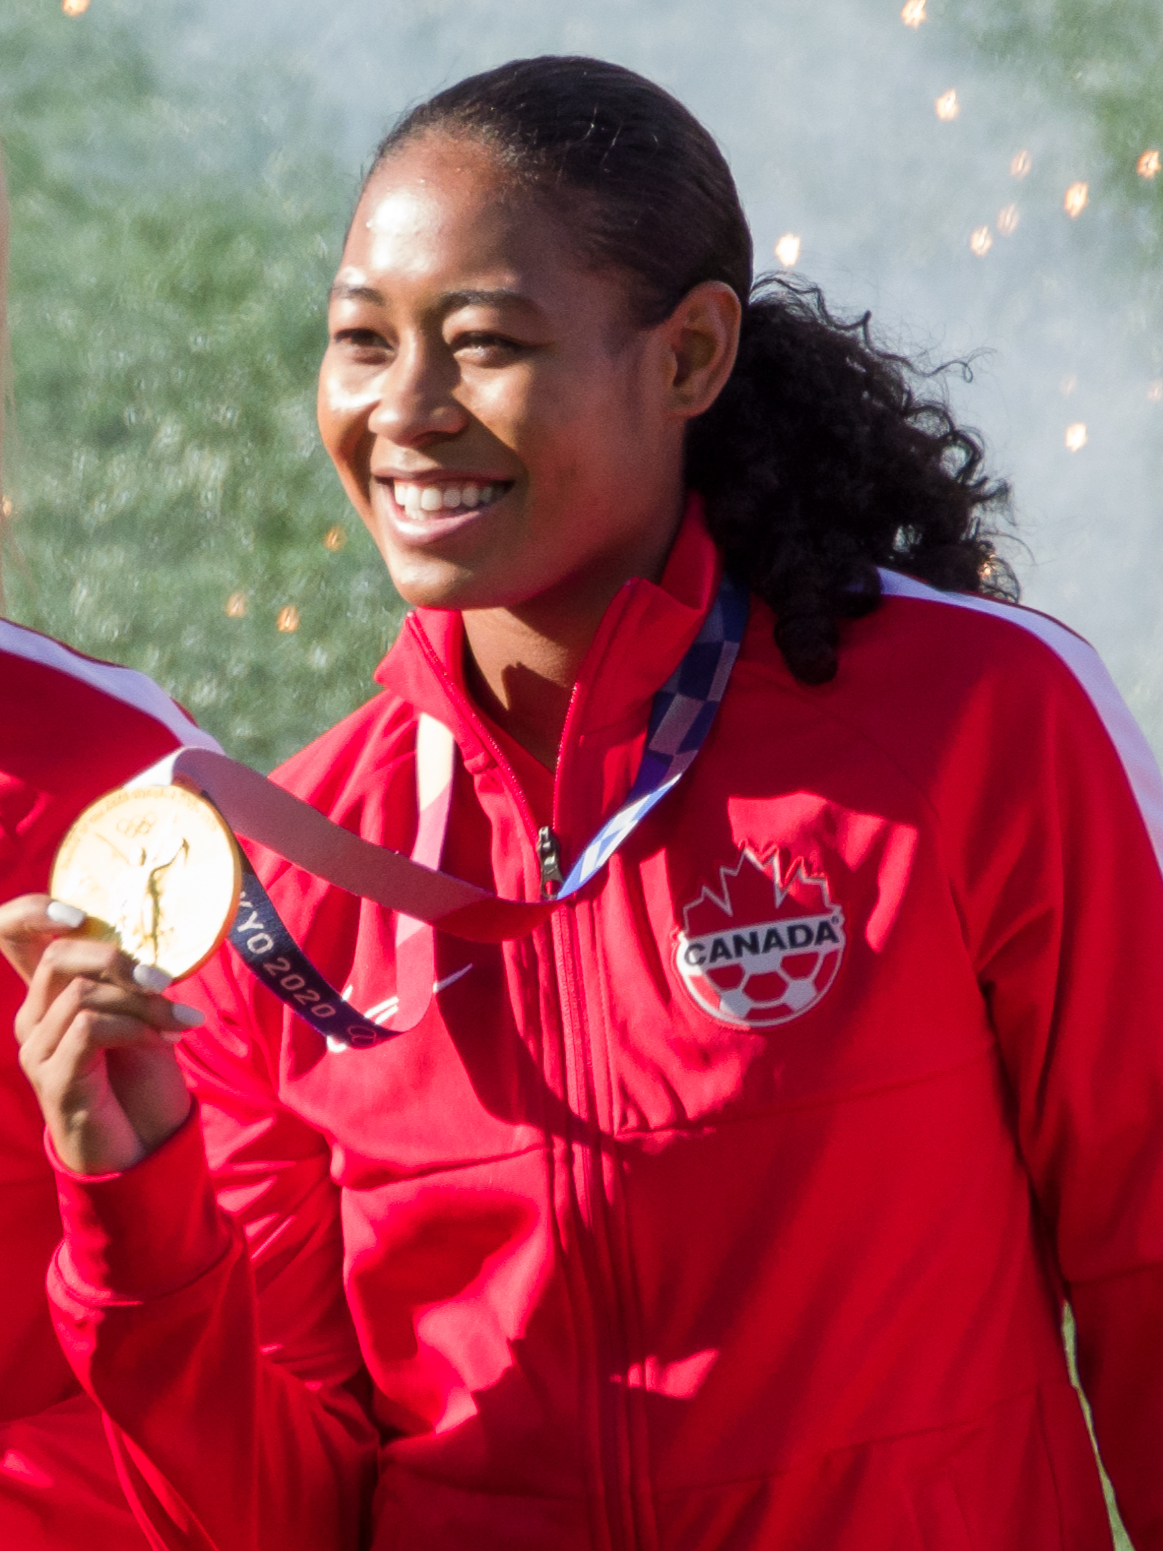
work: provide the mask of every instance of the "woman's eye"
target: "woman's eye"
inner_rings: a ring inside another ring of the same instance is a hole
[[[373,351],[382,351],[387,349],[387,343],[381,334],[373,330],[364,328],[345,328],[334,333],[333,340],[336,344],[346,346],[358,352]]]
[[[459,336],[452,345],[457,355],[466,356],[481,364],[502,364],[525,352],[528,347],[513,339],[500,335],[484,333],[475,333]]]

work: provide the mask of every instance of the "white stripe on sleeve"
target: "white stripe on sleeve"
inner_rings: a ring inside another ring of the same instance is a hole
[[[151,679],[139,671],[95,660],[78,653],[52,638],[0,618],[0,650],[58,671],[133,707],[165,726],[182,745],[221,751],[217,741],[190,719],[172,699]]]
[[[1089,697],[1118,754],[1139,807],[1159,864],[1163,870],[1163,779],[1155,756],[1096,651],[1089,643],[1058,622],[1036,611],[975,596],[942,591],[898,572],[881,568],[882,593],[954,606],[989,615],[1033,634],[1058,655]]]

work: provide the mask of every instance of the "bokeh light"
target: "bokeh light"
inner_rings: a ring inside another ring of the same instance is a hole
[[[975,229],[970,236],[970,247],[977,256],[982,257],[989,252],[993,244],[993,239],[990,229],[986,224]]]
[[[340,525],[336,524],[328,529],[323,539],[324,548],[333,553],[337,552],[343,548],[346,543],[346,530]]]
[[[1012,203],[1003,208],[999,213],[997,219],[997,230],[1001,235],[1006,236],[1012,235],[1019,225],[1020,213],[1017,205]]]
[[[1086,423],[1076,422],[1067,427],[1065,434],[1065,445],[1070,452],[1077,452],[1087,445],[1088,439],[1088,433]]]
[[[1028,149],[1021,149],[1012,157],[1009,170],[1011,176],[1020,180],[1025,178],[1031,170],[1033,163],[1031,154]]]
[[[295,605],[286,605],[279,612],[276,623],[277,628],[280,633],[293,633],[298,630],[300,623],[300,613]]]
[[[799,260],[801,251],[801,240],[799,236],[793,233],[785,233],[776,243],[774,247],[774,255],[782,266],[789,269],[795,267]]]
[[[225,605],[225,614],[232,618],[240,618],[245,616],[247,609],[247,603],[246,594],[241,591],[235,591],[228,598]]]
[[[1064,198],[1064,210],[1071,219],[1076,219],[1086,207],[1089,201],[1089,188],[1087,182],[1079,181],[1070,185],[1066,191]]]
[[[936,99],[934,106],[938,119],[946,122],[954,120],[959,116],[961,109],[959,99],[955,89],[950,89]]]
[[[927,20],[926,11],[927,0],[907,0],[901,11],[901,18],[905,25],[916,30]]]
[[[1158,149],[1150,149],[1143,152],[1137,163],[1138,174],[1145,179],[1152,179],[1160,172],[1161,162],[1161,155]]]
[[[62,10],[66,16],[75,17],[80,15],[87,11],[91,0],[62,0]]]

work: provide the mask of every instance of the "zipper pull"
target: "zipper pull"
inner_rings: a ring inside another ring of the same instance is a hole
[[[552,898],[564,880],[560,865],[560,857],[558,840],[550,826],[540,828],[537,836],[536,851],[540,869],[541,895],[543,899]]]

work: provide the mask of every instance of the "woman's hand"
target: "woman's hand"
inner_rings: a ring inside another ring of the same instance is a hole
[[[77,1174],[96,1175],[125,1170],[161,1145],[186,1120],[192,1101],[172,1048],[173,1040],[202,1021],[202,1014],[157,995],[169,982],[163,971],[135,962],[111,944],[75,934],[86,919],[81,911],[43,895],[27,895],[0,906],[0,950],[30,987],[15,1023],[21,1065],[35,1089],[58,1159]]]

